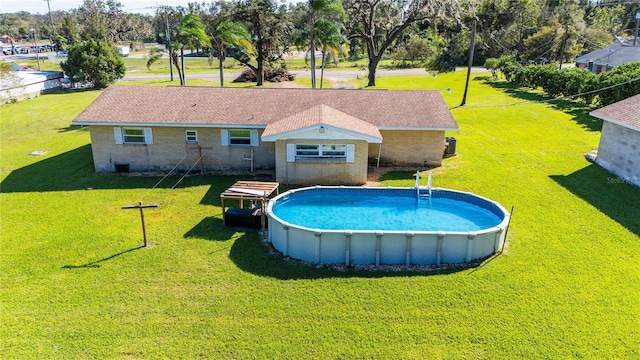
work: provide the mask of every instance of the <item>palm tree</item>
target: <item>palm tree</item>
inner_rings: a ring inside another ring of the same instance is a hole
[[[184,50],[187,45],[192,49],[202,48],[208,45],[210,41],[203,24],[200,18],[194,14],[188,14],[184,16],[178,29],[178,43],[180,50],[182,72],[181,70],[181,86],[186,86],[186,83],[184,67]]]
[[[216,50],[219,62],[220,82],[222,88],[224,85],[223,63],[226,57],[226,47],[235,47],[242,51],[246,51],[249,55],[254,55],[254,50],[250,36],[246,27],[241,24],[225,20],[215,27],[214,33],[210,35],[211,43],[212,47]]]
[[[181,69],[178,65],[180,43],[176,42],[170,43],[165,40],[165,48],[152,48],[149,53],[149,58],[146,65],[148,69],[155,63],[161,60],[166,54],[170,59],[170,67],[175,66],[177,73],[182,85],[182,81],[183,77],[182,74]],[[171,81],[173,81],[173,73],[171,73]]]
[[[155,48],[151,49],[147,63],[147,68],[159,61],[164,55],[168,55],[173,66],[175,66],[180,82],[180,86],[186,86],[186,81],[184,71],[184,48],[188,46],[193,49],[194,48],[205,47],[209,42],[209,38],[205,31],[204,26],[198,16],[194,14],[187,14],[181,21],[174,39],[170,42],[165,38],[165,49]]]
[[[308,0],[309,12],[309,22],[310,44],[311,74],[312,88],[316,89],[315,60],[315,34],[314,29],[317,17],[322,14],[333,15],[337,15],[345,19],[345,13],[340,0]]]
[[[317,40],[317,43],[321,46],[322,52],[321,77],[320,82],[320,88],[323,88],[323,78],[326,59],[326,55],[328,52],[332,53],[334,60],[339,55],[344,58],[347,56],[346,51],[343,45],[346,41],[346,39],[341,33],[341,27],[334,22],[323,18],[317,20],[314,28],[315,32],[314,36]]]

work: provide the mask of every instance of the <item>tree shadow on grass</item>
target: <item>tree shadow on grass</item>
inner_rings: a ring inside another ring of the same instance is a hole
[[[222,219],[211,216],[212,217],[207,217],[202,220],[195,226],[184,234],[184,238],[189,239],[202,239],[210,241],[219,241],[224,242],[232,239],[239,229],[224,226]]]
[[[415,181],[415,171],[390,171],[381,175],[379,179],[381,182],[384,181],[402,181],[411,180]]]
[[[221,182],[214,181],[210,183],[210,187],[207,192],[203,197],[200,202],[201,205],[221,206],[220,195],[223,192],[233,184],[238,181],[243,180],[249,180],[253,181],[253,177],[250,175],[225,175],[224,178],[225,181]],[[231,201],[229,204],[225,203],[226,206],[233,205]]]
[[[640,237],[640,188],[621,180],[597,165],[592,164],[568,175],[551,175],[550,178],[572,193],[591,204],[603,213],[636,235]]]
[[[532,90],[515,85],[504,81],[500,81],[489,79],[483,79],[484,83],[501,90],[512,97],[526,101],[535,102],[546,102],[555,109],[571,115],[574,121],[590,131],[601,131],[602,127],[602,120],[588,114],[592,109],[588,106],[573,101],[565,100],[561,100],[549,101],[553,99],[536,92]]]
[[[248,229],[244,235],[235,240],[230,250],[229,258],[242,270],[255,275],[283,280],[310,279],[337,278],[377,278],[445,275],[471,269],[480,266],[485,259],[472,262],[468,264],[450,265],[439,267],[428,267],[412,270],[396,270],[399,266],[394,266],[392,271],[389,267],[382,266],[379,270],[372,266],[366,268],[350,266],[337,266],[313,264],[285,257],[268,243],[261,240],[258,231]]]
[[[69,125],[69,126],[62,128],[58,128],[58,132],[62,133],[66,132],[77,131],[81,131],[88,132],[88,127],[79,125]]]

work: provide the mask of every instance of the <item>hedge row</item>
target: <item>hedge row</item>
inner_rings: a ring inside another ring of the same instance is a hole
[[[595,74],[588,70],[579,68],[559,69],[558,64],[534,65],[523,66],[511,57],[505,57],[500,59],[491,59],[484,65],[496,75],[497,70],[503,73],[508,81],[535,89],[540,88],[550,97],[572,97],[593,105],[603,106],[640,94],[640,62],[624,64],[599,74]]]

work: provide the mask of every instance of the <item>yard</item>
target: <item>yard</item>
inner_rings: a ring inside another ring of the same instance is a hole
[[[296,264],[271,253],[255,232],[223,227],[218,193],[243,176],[189,176],[172,189],[181,177],[154,177],[94,174],[87,129],[68,126],[73,118],[99,94],[93,91],[53,94],[1,107],[1,120],[0,353],[3,358],[290,358],[538,359],[542,358],[639,359],[640,355],[640,191],[585,160],[583,154],[597,147],[601,123],[588,115],[588,109],[566,102],[538,103],[542,96],[479,76],[472,80],[466,107],[458,107],[465,81],[463,72],[429,77],[379,77],[378,88],[453,89],[452,93],[442,92],[461,128],[448,136],[456,136],[458,156],[446,159],[443,166],[434,170],[434,186],[474,192],[514,209],[505,252],[478,267],[429,272],[400,272],[342,271]],[[120,208],[141,201],[160,205],[145,212],[150,246],[143,249],[139,212]],[[382,186],[413,186],[411,172],[394,172],[383,176]],[[28,155],[37,150],[48,151],[42,156]]]

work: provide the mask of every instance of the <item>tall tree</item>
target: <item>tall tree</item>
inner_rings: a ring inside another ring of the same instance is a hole
[[[58,35],[59,39],[58,40],[60,44],[60,49],[66,49],[67,46],[72,46],[80,42],[81,40],[80,34],[78,30],[79,26],[77,17],[74,13],[63,16],[61,21]]]
[[[1,35],[7,35],[11,46],[11,51],[13,55],[15,53],[14,40],[22,36],[29,34],[29,24],[24,20],[24,16],[20,16],[20,14],[4,14],[0,19],[0,29]]]
[[[182,73],[179,60],[179,56],[180,42],[176,41],[178,37],[177,30],[183,17],[184,8],[180,7],[161,6],[157,8],[157,11],[153,21],[153,28],[157,35],[157,42],[163,45],[163,48],[152,48],[149,53],[147,64],[148,69],[155,63],[159,62],[165,55],[169,58],[169,66],[171,81],[174,81],[173,70],[174,66],[180,80],[182,77]]]
[[[250,36],[245,26],[239,23],[229,21],[225,20],[214,27],[213,31],[210,31],[209,35],[211,40],[211,45],[215,51],[216,51],[219,63],[219,70],[221,87],[224,87],[224,68],[223,64],[225,60],[227,47],[231,47],[236,49],[236,51],[246,52],[249,55],[253,55],[254,51]]]
[[[181,72],[181,86],[186,86],[186,82],[184,66],[184,50],[187,46],[191,49],[197,49],[207,47],[210,41],[209,37],[206,32],[204,25],[199,17],[195,14],[188,14],[184,16],[178,29],[178,38],[175,43],[180,46]]]
[[[311,74],[312,89],[316,89],[315,56],[316,44],[314,38],[315,34],[314,29],[318,16],[327,15],[339,16],[344,19],[345,17],[345,13],[340,0],[308,0],[309,12],[309,28],[310,40],[309,38],[310,48]]]
[[[127,14],[122,9],[123,5],[115,0],[84,0],[83,4],[77,9],[79,21],[82,25],[82,32],[81,30],[82,39],[93,39],[97,41],[104,41],[114,43],[124,38],[126,34],[134,30],[134,28]]]
[[[320,82],[320,89],[323,85],[324,69],[327,61],[326,56],[327,54],[331,53],[336,62],[339,55],[344,59],[347,55],[343,44],[347,41],[341,32],[341,26],[332,21],[322,18],[317,20],[314,28],[316,41],[320,45],[322,53],[321,73]]]
[[[375,86],[375,76],[377,67],[384,53],[405,30],[414,23],[419,22],[432,23],[440,18],[448,18],[459,19],[461,10],[457,0],[344,0],[344,5],[347,16],[347,30],[351,36],[361,39],[365,45],[368,57],[368,86]]]
[[[104,88],[123,77],[126,69],[123,60],[112,46],[105,42],[97,42],[92,39],[90,39],[70,47],[68,51],[68,59],[60,64],[62,69],[70,78],[74,82],[87,82],[92,84],[94,88]]]
[[[478,32],[485,46],[478,49],[481,57],[491,57],[498,58],[504,55],[508,55],[515,52],[520,53],[525,51],[524,40],[539,29],[538,23],[541,11],[540,6],[537,0],[514,0],[510,1],[496,0],[481,0],[477,6],[478,22]]]
[[[264,81],[264,73],[265,65],[282,59],[288,45],[284,42],[286,33],[289,27],[284,8],[277,8],[274,0],[242,0],[238,5],[234,15],[236,21],[244,23],[247,27],[252,40],[255,51],[255,57],[256,65],[251,64],[252,57],[245,53],[237,52],[233,52],[231,55],[254,72],[256,76],[256,86],[262,86]]]

